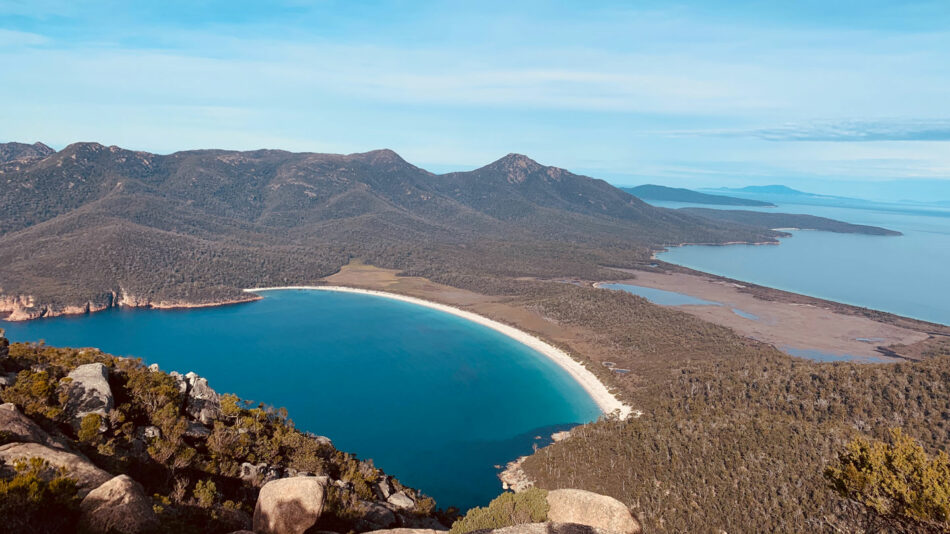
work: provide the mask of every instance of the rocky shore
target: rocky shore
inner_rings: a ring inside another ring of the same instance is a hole
[[[6,313],[5,321],[25,321],[44,318],[92,313],[120,307],[131,308],[180,309],[210,307],[256,301],[261,297],[250,295],[243,297],[203,302],[192,302],[181,300],[154,300],[150,298],[133,295],[122,291],[118,293],[114,291],[97,299],[75,304],[62,304],[40,303],[33,295],[0,296],[0,316]]]

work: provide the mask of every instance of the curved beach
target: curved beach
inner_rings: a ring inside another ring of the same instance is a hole
[[[617,398],[593,373],[562,350],[555,347],[530,334],[507,325],[455,307],[417,298],[393,293],[340,286],[280,286],[244,289],[245,292],[252,293],[281,290],[312,290],[344,292],[370,295],[402,301],[434,309],[463,318],[494,330],[509,337],[549,358],[570,375],[590,396],[604,414],[616,414],[622,419],[626,419],[632,413],[632,409]]]

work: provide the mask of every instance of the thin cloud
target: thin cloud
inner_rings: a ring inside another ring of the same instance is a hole
[[[736,137],[755,138],[771,141],[848,142],[909,141],[922,141],[929,142],[950,141],[950,119],[942,120],[857,121],[838,121],[816,122],[804,124],[787,124],[779,127],[743,130],[726,130],[673,132],[677,135],[738,138]]]

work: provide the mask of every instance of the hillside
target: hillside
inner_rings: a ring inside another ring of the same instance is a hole
[[[619,188],[638,198],[645,200],[667,201],[714,205],[773,207],[776,206],[768,202],[722,195],[703,193],[683,188],[675,188],[650,184],[629,188]]]
[[[29,160],[34,159],[41,159],[55,152],[56,151],[44,144],[39,142],[31,144],[12,142],[10,143],[0,143],[0,163]]]
[[[770,229],[791,228],[807,230],[818,230],[839,233],[851,233],[868,235],[891,236],[901,236],[901,232],[874,226],[853,224],[817,216],[802,214],[772,213],[742,210],[727,210],[700,208],[681,208],[677,210],[688,214],[720,222],[729,222],[756,227]]]
[[[704,220],[672,210],[654,208],[600,180],[574,174],[513,154],[471,172],[436,175],[414,166],[387,149],[351,155],[294,153],[272,150],[245,152],[202,150],[160,155],[80,142],[43,157],[0,164],[0,177],[7,185],[0,192],[0,262],[4,265],[0,309],[14,312],[17,319],[120,305],[170,306],[246,300],[240,288],[310,282],[330,274],[353,259],[473,286],[490,286],[497,277],[592,275],[603,265],[633,265],[646,260],[656,246],[686,242],[758,241],[775,239],[775,232]]]

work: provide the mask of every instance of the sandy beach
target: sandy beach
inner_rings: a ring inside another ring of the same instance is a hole
[[[388,292],[339,286],[286,286],[282,287],[267,287],[244,289],[249,293],[294,289],[344,292],[370,295],[402,301],[434,309],[460,317],[492,329],[517,341],[531,348],[552,360],[569,374],[592,398],[604,414],[617,413],[621,419],[626,419],[632,413],[632,409],[617,398],[593,373],[562,350],[555,347],[528,333],[507,325],[455,307],[421,299]]]

